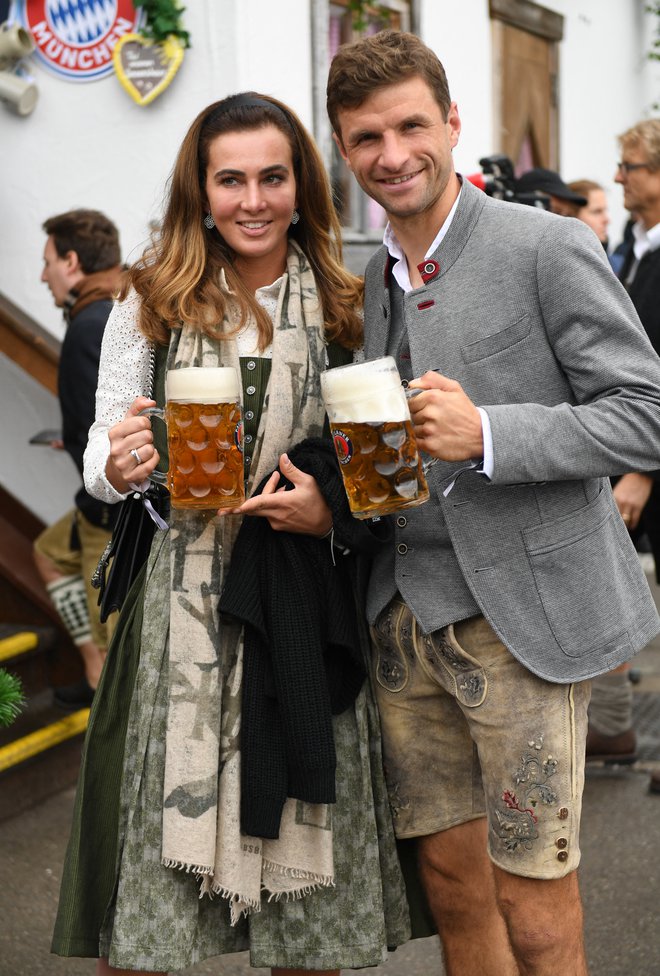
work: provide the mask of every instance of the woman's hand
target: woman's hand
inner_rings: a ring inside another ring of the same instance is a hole
[[[219,511],[218,515],[239,514],[266,517],[274,530],[305,534],[321,538],[332,529],[332,516],[314,478],[294,466],[285,453],[279,459],[279,469],[272,473],[261,494],[250,498],[237,508]],[[278,487],[282,475],[294,485],[293,489],[287,490],[283,487]]]
[[[106,475],[111,485],[120,493],[128,492],[132,484],[141,484],[156,467],[159,460],[159,455],[154,446],[150,418],[146,416],[137,416],[142,410],[156,405],[154,401],[145,397],[137,397],[122,420],[108,431],[110,443],[110,454],[106,467]]]
[[[634,472],[623,475],[617,482],[613,490],[613,494],[623,520],[629,530],[634,530],[638,525],[644,508],[648,501],[654,481],[649,475]]]

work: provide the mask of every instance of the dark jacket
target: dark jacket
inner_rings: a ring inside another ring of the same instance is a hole
[[[660,248],[645,254],[640,261],[632,282],[627,288],[628,292],[648,336],[656,352],[660,355]],[[639,528],[633,535],[634,540],[646,532],[652,550],[656,567],[656,579],[660,584],[660,471],[653,472],[654,482],[649,500],[645,506]],[[621,280],[625,283],[634,257],[630,248],[620,274]]]
[[[118,285],[118,268],[109,271],[88,275],[71,297],[67,328],[61,349],[58,379],[58,390],[62,419],[62,437],[65,449],[71,457],[82,478],[84,453],[87,443],[89,429],[95,418],[95,402],[101,346],[105,326],[112,307],[112,289]],[[111,529],[116,517],[117,507],[92,498],[81,485],[75,496],[75,505],[92,524]]]
[[[352,551],[347,555],[337,548],[333,561],[329,540],[272,530],[266,518],[246,517],[240,529],[219,608],[245,624],[241,750],[242,772],[241,801],[241,830],[248,835],[277,838],[283,805],[288,796],[312,803],[335,802],[335,753],[331,717],[352,705],[364,682],[367,664],[363,628],[354,599],[357,582],[356,552],[369,553],[379,546],[378,535],[389,530],[385,522],[373,530],[350,515],[332,442],[312,437],[288,452],[292,463],[315,478],[333,514],[335,540]]]

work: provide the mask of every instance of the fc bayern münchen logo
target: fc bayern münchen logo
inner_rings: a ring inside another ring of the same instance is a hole
[[[16,0],[14,16],[30,33],[36,45],[35,57],[52,72],[73,81],[87,82],[99,79],[113,72],[112,54],[114,46],[123,35],[137,31],[143,18],[141,12],[136,12],[130,0]]]

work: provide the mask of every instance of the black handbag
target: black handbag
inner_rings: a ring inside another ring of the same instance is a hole
[[[119,510],[110,541],[102,554],[91,581],[92,585],[99,590],[100,621],[104,623],[111,612],[121,609],[132,585],[147,560],[156,527],[156,521],[150,512],[149,507],[163,520],[160,527],[164,527],[169,515],[169,493],[164,486],[151,483],[144,492],[131,492],[119,505]],[[158,385],[156,381],[157,363],[164,364],[166,347],[160,347],[158,353],[155,347],[151,345],[148,371],[147,396],[152,396]]]
[[[120,511],[109,542],[100,559],[91,581],[93,586],[99,590],[100,621],[104,622],[112,611],[121,609],[129,590],[147,559],[155,530],[157,526],[147,507],[147,501],[159,516],[166,521],[169,515],[169,494],[165,488],[151,484],[145,492],[133,492],[120,503]]]

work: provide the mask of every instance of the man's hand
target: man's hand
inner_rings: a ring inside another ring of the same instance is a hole
[[[483,441],[481,416],[476,407],[465,393],[459,383],[435,372],[427,372],[421,378],[411,381],[409,388],[425,391],[409,399],[409,406],[418,446],[428,454],[446,461],[460,461],[483,457]]]
[[[638,526],[643,510],[647,503],[650,496],[653,484],[653,479],[645,474],[633,472],[623,475],[617,482],[613,490],[614,497],[622,517],[628,529],[633,530]]]
[[[266,517],[274,530],[305,534],[321,538],[328,533],[332,527],[332,516],[314,478],[293,465],[286,454],[280,456],[279,470],[274,471],[260,495],[254,496],[236,508],[218,511],[218,515],[239,514]],[[293,485],[293,489],[286,490],[282,487],[278,487],[281,479],[280,471]]]

